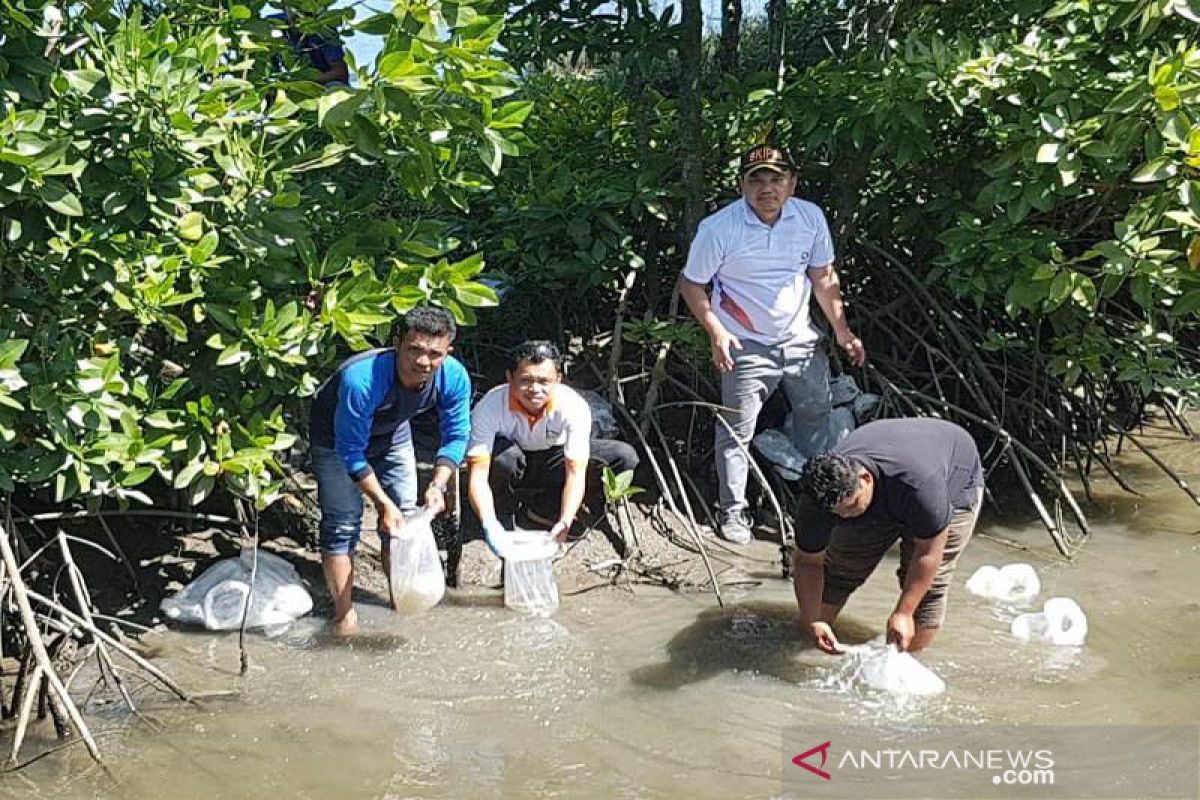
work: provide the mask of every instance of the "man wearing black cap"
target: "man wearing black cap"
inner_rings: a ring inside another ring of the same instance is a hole
[[[785,151],[772,145],[757,145],[742,156],[740,166],[742,197],[702,221],[690,248],[680,293],[709,336],[713,361],[722,378],[722,405],[731,410],[724,415],[743,445],[752,438],[759,413],[768,396],[782,383],[793,412],[793,441],[799,451],[807,457],[824,449],[831,408],[827,358],[819,345],[821,335],[809,316],[810,299],[814,296],[831,325],[838,344],[854,364],[861,366],[866,360],[863,345],[846,324],[828,224],[819,206],[793,196],[797,181],[796,166]],[[731,543],[748,544],[752,536],[746,512],[747,457],[724,425],[716,425],[716,463],[720,483],[721,535]],[[705,289],[711,283],[711,299]]]

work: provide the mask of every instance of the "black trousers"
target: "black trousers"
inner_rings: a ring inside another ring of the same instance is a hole
[[[497,514],[503,518],[516,512],[522,494],[536,493],[555,493],[555,502],[560,497],[565,483],[565,460],[562,446],[557,446],[539,451],[525,451],[515,444],[502,438],[498,438],[490,466],[489,483],[492,490]],[[605,439],[591,439],[584,502],[593,514],[603,509],[605,499],[602,478],[604,468],[608,467],[618,474],[637,468],[639,458],[635,449],[625,442]]]

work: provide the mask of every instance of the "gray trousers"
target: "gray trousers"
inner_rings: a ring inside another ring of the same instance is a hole
[[[722,405],[731,410],[723,413],[739,440],[748,447],[753,436],[758,416],[767,398],[781,383],[793,413],[793,443],[802,455],[809,457],[825,449],[831,409],[828,360],[819,342],[803,345],[766,345],[743,339],[741,349],[734,351],[735,368],[721,377]],[[717,422],[715,434],[715,452],[722,516],[742,513],[747,507],[745,498],[749,469],[747,457],[731,436],[727,427]]]

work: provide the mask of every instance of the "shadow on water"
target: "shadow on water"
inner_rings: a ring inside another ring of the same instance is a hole
[[[380,653],[393,652],[402,648],[409,642],[408,638],[394,631],[363,629],[353,636],[347,637],[334,634],[330,620],[310,617],[295,623],[279,637],[279,643],[286,648],[298,650],[334,650],[339,649],[371,653]]]
[[[788,683],[802,683],[819,675],[817,662],[796,657],[814,648],[801,637],[795,623],[796,609],[792,603],[744,603],[730,608],[710,608],[700,613],[694,622],[674,635],[667,644],[668,662],[638,667],[629,674],[634,683],[658,689],[675,689],[711,678],[725,671],[750,671],[773,676]],[[861,644],[875,637],[879,631],[843,617],[838,624],[839,639],[845,644]]]

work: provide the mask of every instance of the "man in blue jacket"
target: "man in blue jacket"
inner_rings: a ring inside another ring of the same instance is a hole
[[[364,495],[376,506],[385,572],[390,569],[390,538],[398,535],[404,524],[403,511],[416,508],[417,476],[409,419],[436,406],[440,427],[440,445],[433,474],[424,495],[424,506],[436,515],[444,510],[448,482],[464,456],[469,436],[471,385],[465,366],[449,356],[456,330],[452,317],[444,309],[425,307],[411,310],[399,321],[393,347],[363,352],[347,359],[319,389],[313,403],[311,426],[312,458],[321,514],[320,545],[324,574],[335,605],[334,622],[336,634],[347,635],[357,632],[357,615],[352,605],[353,555],[360,537]]]

